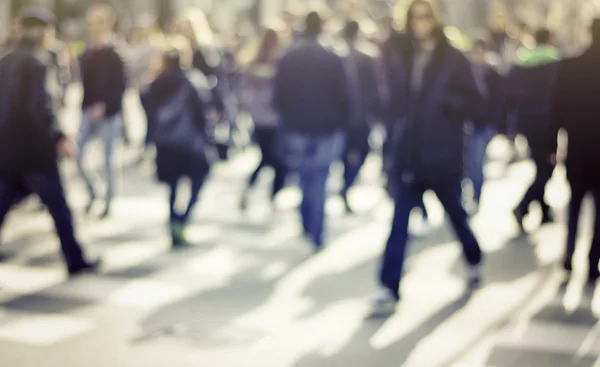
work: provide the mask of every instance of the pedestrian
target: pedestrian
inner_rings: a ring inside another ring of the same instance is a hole
[[[555,221],[550,207],[545,200],[545,188],[554,171],[554,166],[548,160],[549,153],[547,144],[549,129],[552,94],[558,66],[558,51],[552,44],[552,34],[546,29],[540,29],[536,34],[536,47],[530,50],[522,50],[519,65],[512,69],[508,77],[506,91],[507,108],[517,119],[518,132],[522,134],[527,140],[536,169],[536,178],[514,211],[514,215],[521,231],[525,233],[524,224],[524,218],[529,212],[529,207],[532,202],[536,201],[540,203],[542,211],[542,225]]]
[[[347,212],[351,214],[352,210],[348,198],[348,191],[354,184],[371,150],[369,143],[372,127],[380,117],[382,105],[376,59],[378,55],[373,51],[368,49],[370,45],[359,44],[359,35],[360,27],[357,21],[348,21],[343,30],[343,37],[348,46],[348,52],[343,58],[348,80],[351,102],[351,111],[350,120],[346,127],[346,143],[343,160],[344,166],[344,185],[342,189],[342,194]]]
[[[310,12],[306,18],[304,35],[293,44],[279,63],[275,80],[274,101],[275,107],[280,116],[284,137],[284,158],[289,169],[299,174],[302,193],[301,212],[304,232],[317,251],[322,249],[325,241],[324,234],[326,185],[332,163],[341,159],[344,145],[344,133],[350,117],[350,101],[343,61],[340,57],[319,42],[319,38],[323,28],[323,22],[318,12]]]
[[[589,263],[588,281],[593,285],[600,275],[598,267],[600,259],[600,106],[597,98],[600,93],[600,75],[597,71],[597,67],[600,63],[600,18],[593,20],[592,29],[592,45],[580,56],[562,61],[558,73],[552,107],[551,134],[550,138],[552,155],[551,161],[556,162],[557,141],[556,137],[559,129],[564,128],[568,135],[568,146],[566,162],[567,176],[571,189],[571,197],[569,208],[568,236],[565,256],[563,264],[566,270],[572,271],[572,260],[575,249],[581,204],[587,193],[592,195],[595,205],[594,233],[588,259]]]
[[[479,126],[473,123],[469,123],[467,127],[469,133],[467,137],[466,172],[466,178],[471,181],[473,193],[468,206],[468,211],[471,215],[477,213],[479,210],[485,178],[484,169],[487,157],[487,149],[489,144],[497,132],[497,127],[503,116],[501,109],[501,93],[503,85],[503,79],[500,75],[487,60],[488,50],[486,40],[477,40],[474,43],[469,54],[476,83],[480,93],[488,100],[488,104],[493,110],[490,111],[490,120],[487,125]]]
[[[255,127],[254,134],[255,139],[261,152],[261,160],[258,166],[251,175],[247,186],[242,195],[241,207],[244,211],[247,207],[249,189],[255,185],[261,171],[266,167],[271,167],[274,171],[275,175],[271,192],[272,205],[276,210],[275,197],[283,188],[285,183],[286,171],[283,161],[278,153],[280,130],[280,119],[273,105],[273,94],[277,63],[281,55],[280,41],[278,32],[274,29],[267,29],[263,37],[257,54],[253,61],[247,66],[244,72],[246,89],[242,98],[244,107],[253,119]]]
[[[20,19],[21,31],[20,39],[14,46],[10,52],[0,59],[0,111],[0,227],[13,204],[23,188],[37,194],[48,209],[54,220],[56,231],[60,239],[63,254],[70,276],[97,270],[101,262],[86,260],[80,245],[75,237],[71,212],[67,204],[57,162],[58,156],[74,157],[77,153],[76,144],[62,133],[58,126],[54,100],[60,96],[60,88],[57,78],[49,76],[59,71],[51,69],[55,66],[49,52],[49,48],[54,32],[55,18],[51,12],[42,8],[34,8],[25,12]]]
[[[116,18],[114,11],[108,4],[98,4],[89,9],[86,15],[89,40],[88,48],[81,57],[80,63],[82,76],[83,96],[82,106],[83,114],[77,142],[81,152],[78,161],[79,170],[88,190],[89,200],[85,212],[90,214],[98,194],[92,179],[92,174],[85,165],[86,151],[88,144],[92,139],[100,138],[104,146],[104,160],[106,192],[105,199],[105,205],[101,217],[105,218],[109,216],[115,189],[115,164],[114,160],[115,140],[121,131],[122,123],[121,115],[123,98],[127,86],[125,64],[119,50],[114,42],[113,31]]]
[[[197,71],[184,72],[185,56],[192,53],[188,43],[176,40],[173,49],[166,52],[163,58],[163,65],[159,76],[142,96],[142,102],[148,118],[156,146],[156,164],[158,180],[168,185],[170,190],[169,203],[170,212],[169,225],[172,238],[172,247],[176,248],[188,245],[185,233],[200,192],[209,171],[209,165],[205,149],[205,134],[207,107],[205,98],[210,94],[210,87],[205,76]],[[191,182],[191,194],[188,204],[183,212],[179,212],[175,206],[180,182],[187,177]]]
[[[391,232],[383,258],[380,276],[382,289],[374,299],[374,313],[388,313],[393,312],[400,297],[400,286],[408,238],[408,227],[410,212],[418,204],[427,189],[435,192],[446,211],[463,248],[468,265],[468,287],[476,287],[480,282],[480,264],[482,260],[482,252],[468,222],[468,216],[462,205],[462,188],[464,144],[464,127],[466,121],[481,122],[487,119],[485,104],[477,88],[469,61],[460,51],[452,47],[443,32],[443,25],[440,12],[435,3],[428,0],[413,0],[407,11],[405,35],[396,35],[389,52],[390,60],[386,61],[388,82],[393,103],[390,107],[389,118],[395,119],[391,135],[393,151],[396,192],[396,203]]]

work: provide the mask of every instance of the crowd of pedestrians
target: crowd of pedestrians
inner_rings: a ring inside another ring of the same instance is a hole
[[[387,138],[380,151],[387,188],[395,206],[390,235],[383,256],[379,280],[381,287],[373,302],[377,312],[392,312],[400,299],[400,287],[409,240],[409,218],[416,207],[428,218],[422,195],[427,191],[436,193],[463,248],[469,289],[481,284],[482,249],[468,222],[479,209],[484,194],[486,151],[496,134],[505,134],[511,142],[517,134],[526,138],[537,173],[533,183],[513,213],[521,231],[532,201],[541,203],[543,224],[555,221],[552,210],[545,200],[545,188],[557,164],[557,136],[562,128],[568,135],[567,171],[572,193],[564,268],[571,272],[581,202],[589,192],[600,210],[600,111],[595,100],[600,91],[600,74],[594,69],[600,60],[600,19],[592,24],[592,46],[581,56],[563,60],[550,30],[540,29],[530,38],[522,32],[508,34],[508,18],[502,14],[490,15],[488,36],[473,41],[469,50],[459,49],[446,31],[442,11],[430,0],[413,0],[403,16],[404,22],[392,29],[363,32],[364,13],[349,11],[337,22],[328,22],[319,12],[310,12],[302,21],[288,13],[283,22],[264,30],[246,63],[239,57],[252,43],[219,41],[202,11],[192,11],[174,19],[168,31],[158,31],[148,19],[139,22],[129,45],[115,33],[116,14],[108,5],[95,5],[86,12],[87,46],[78,59],[78,73],[83,90],[82,117],[76,142],[66,137],[59,128],[54,100],[62,89],[58,58],[52,56],[55,19],[46,9],[32,9],[23,14],[0,59],[0,205],[0,224],[13,205],[30,192],[37,193],[54,218],[70,274],[97,269],[100,262],[86,259],[74,236],[71,215],[60,180],[57,159],[61,154],[75,158],[90,198],[85,212],[92,213],[99,192],[85,162],[87,142],[96,137],[104,144],[105,187],[104,204],[100,217],[109,217],[115,194],[115,141],[125,130],[123,96],[129,87],[139,92],[148,127],[143,150],[156,147],[157,179],[169,187],[169,228],[174,248],[188,245],[185,231],[213,163],[238,148],[248,130],[239,117],[246,114],[253,122],[252,134],[262,157],[243,190],[240,208],[247,209],[249,194],[263,168],[272,168],[275,173],[271,196],[274,214],[278,213],[275,198],[292,177],[297,177],[303,198],[299,209],[306,239],[318,253],[327,246],[326,217],[327,184],[333,163],[343,162],[344,173],[341,193],[347,212],[354,211],[348,194],[368,157],[374,150],[371,137],[379,127]],[[595,282],[600,274],[600,215],[596,215],[589,270],[589,282]],[[183,213],[176,209],[179,182],[185,177],[191,180],[192,194]],[[473,189],[466,200],[463,191],[467,180]]]

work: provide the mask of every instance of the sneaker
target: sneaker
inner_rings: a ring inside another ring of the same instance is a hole
[[[81,275],[93,273],[96,273],[102,265],[102,261],[100,259],[96,259],[96,260],[88,262],[84,265],[73,268],[69,268],[68,271],[70,277],[75,277]]]
[[[518,225],[521,233],[522,234],[526,233],[526,230],[524,226],[524,220],[525,214],[521,209],[517,208],[513,211],[513,214]]]
[[[467,280],[468,288],[471,290],[477,289],[481,285],[482,279],[480,266],[478,265],[469,265],[467,268]]]
[[[374,316],[388,316],[394,314],[396,310],[397,305],[399,301],[398,297],[394,295],[392,291],[386,288],[379,291],[374,297],[371,315]]]

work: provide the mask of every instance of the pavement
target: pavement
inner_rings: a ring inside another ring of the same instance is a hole
[[[72,162],[62,162],[65,182],[76,219],[78,235],[89,254],[101,254],[106,261],[101,273],[70,280],[66,276],[49,216],[33,198],[13,211],[4,225],[1,250],[6,257],[0,264],[0,366],[15,367],[180,367],[431,367],[600,367],[600,344],[597,317],[600,306],[599,293],[583,287],[585,248],[591,237],[591,204],[586,205],[575,276],[567,284],[558,266],[566,236],[564,210],[569,195],[562,168],[558,168],[546,194],[557,211],[560,222],[537,229],[539,210],[535,208],[527,224],[531,234],[520,237],[510,213],[534,175],[532,163],[525,161],[504,168],[501,140],[494,141],[481,210],[471,223],[486,253],[483,288],[471,294],[466,291],[460,246],[449,229],[441,207],[434,195],[427,193],[425,200],[431,219],[431,229],[418,232],[418,214],[411,224],[413,235],[398,312],[387,318],[369,318],[369,301],[377,289],[376,274],[390,224],[392,207],[377,182],[380,159],[371,157],[356,188],[350,193],[357,215],[345,215],[342,202],[335,194],[339,184],[339,169],[333,169],[328,206],[328,247],[316,256],[302,238],[296,209],[300,194],[292,187],[279,198],[282,211],[273,214],[266,203],[271,174],[265,173],[251,199],[249,211],[241,214],[238,205],[245,179],[259,159],[253,149],[215,167],[203,192],[189,233],[194,247],[172,253],[167,232],[167,191],[154,181],[152,161],[138,164],[135,149],[120,148],[119,194],[112,217],[102,220],[82,214],[86,196]],[[138,112],[131,112],[135,137],[141,137]],[[89,159],[100,168],[97,152]],[[69,121],[75,121],[76,111],[71,109]]]

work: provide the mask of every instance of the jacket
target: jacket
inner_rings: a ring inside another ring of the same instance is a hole
[[[438,42],[424,73],[422,86],[417,94],[411,91],[411,76],[414,53],[413,41],[410,37],[396,34],[388,45],[385,58],[386,77],[390,95],[387,110],[389,135],[388,154],[394,163],[394,171],[403,182],[412,181],[432,182],[449,178],[460,178],[463,173],[464,129],[467,120],[481,125],[490,119],[486,102],[478,90],[469,61],[460,51],[452,47],[440,31]]]
[[[85,51],[80,60],[83,90],[84,95],[83,97],[82,108],[85,109],[97,103],[104,103],[106,108],[105,117],[110,118],[122,112],[122,101],[127,85],[126,65],[123,59],[113,44],[100,49],[89,49]]]
[[[296,133],[323,135],[330,134],[344,130],[350,116],[350,105],[347,81],[343,62],[340,57],[320,43],[316,37],[305,36],[291,47],[279,63],[275,80],[274,105],[280,116],[281,122],[286,130]]]
[[[559,67],[552,106],[551,127],[551,133],[549,137],[549,150],[553,152],[557,151],[557,134],[560,128],[564,128],[568,135],[568,146],[566,163],[567,177],[573,184],[589,187],[600,188],[600,105],[599,101],[600,91],[600,75],[597,70],[600,63],[600,40],[588,50],[578,57],[564,60]]]
[[[55,101],[60,95],[60,87],[56,76],[58,71],[52,69],[52,62],[49,52],[39,49],[30,41],[22,40],[11,51],[0,59],[0,126],[0,174],[41,173],[55,171],[57,158],[56,147],[59,140],[64,137],[58,126],[54,109],[58,105]]]

